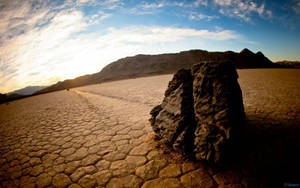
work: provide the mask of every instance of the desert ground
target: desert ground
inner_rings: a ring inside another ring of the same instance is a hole
[[[239,75],[239,82],[243,92],[244,105],[247,118],[247,127],[243,147],[238,151],[239,155],[232,156],[233,160],[222,166],[217,166],[203,162],[191,161],[172,151],[155,141],[153,131],[148,121],[150,109],[162,102],[164,92],[172,75],[155,76],[104,83],[50,93],[36,96],[0,105],[0,187],[144,187],[280,187],[300,184],[300,69],[243,69],[238,71]]]

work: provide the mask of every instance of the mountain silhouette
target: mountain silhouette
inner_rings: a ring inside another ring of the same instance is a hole
[[[27,87],[17,90],[16,90],[12,92],[6,94],[9,95],[14,94],[25,95],[30,95],[38,91],[47,87],[49,86],[27,86]]]
[[[36,93],[37,94],[45,93],[60,90],[91,84],[99,83],[109,81],[123,79],[162,74],[171,74],[182,68],[191,68],[192,65],[203,61],[232,61],[237,68],[276,68],[281,66],[272,62],[260,52],[254,53],[247,49],[243,49],[240,53],[230,51],[222,52],[210,52],[202,50],[197,50],[183,51],[179,53],[174,53],[155,55],[138,55],[131,57],[122,58],[104,67],[100,72],[93,74],[81,76],[76,78],[63,81],[41,90]]]

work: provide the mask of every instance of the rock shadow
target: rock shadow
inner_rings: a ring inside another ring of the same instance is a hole
[[[243,156],[239,162],[242,163],[243,169],[245,174],[250,173],[254,174],[266,180],[269,185],[279,186],[280,187],[289,184],[296,184],[300,187],[300,126],[300,121],[295,120],[294,122],[288,121],[285,122],[278,118],[261,119],[256,115],[247,114],[246,129],[244,141]],[[277,125],[271,122],[282,122]],[[254,116],[256,120],[252,120]]]

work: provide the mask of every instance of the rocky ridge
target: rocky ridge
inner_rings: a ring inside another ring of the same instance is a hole
[[[38,92],[37,94],[50,92],[60,90],[81,86],[90,84],[101,83],[101,82],[139,77],[166,74],[174,74],[178,70],[183,68],[187,69],[191,68],[194,64],[205,61],[232,61],[236,68],[272,68],[281,67],[281,66],[272,62],[260,52],[254,53],[247,49],[244,49],[238,53],[230,51],[222,52],[210,52],[203,50],[197,50],[183,51],[179,53],[174,53],[154,55],[135,55],[137,56],[123,58],[109,64],[99,72],[94,74],[86,75],[60,82],[57,83]]]

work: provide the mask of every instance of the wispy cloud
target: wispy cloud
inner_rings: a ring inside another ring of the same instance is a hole
[[[115,43],[139,43],[143,44],[147,43],[168,42],[172,42],[184,39],[188,37],[197,37],[205,39],[220,40],[238,39],[240,36],[233,31],[229,30],[212,31],[206,30],[199,30],[187,28],[165,27],[154,26],[150,27],[139,26],[130,27],[121,29],[110,28],[109,34],[105,36],[109,38]]]
[[[164,7],[165,5],[166,7],[165,1],[162,1],[158,2],[153,2],[149,3],[147,2],[143,2],[140,4],[139,4],[135,7],[130,9],[129,12],[132,14],[141,15],[154,14],[158,12],[159,10],[160,9]]]
[[[197,7],[203,5],[204,6],[208,6],[208,0],[196,0],[196,2],[195,0],[193,4]]]
[[[235,17],[243,20],[248,22],[251,21],[251,17],[253,13],[257,13],[260,17],[264,18],[268,18],[272,16],[272,14],[270,10],[266,10],[265,5],[264,3],[260,4],[260,5],[250,0],[214,0],[214,3],[220,7],[219,12],[224,15],[231,17]]]
[[[85,1],[77,1],[73,0],[59,1],[46,0],[40,1],[8,1],[0,1],[0,91],[7,91],[25,86],[31,84],[36,84],[33,82],[45,82],[43,84],[49,84],[48,81],[52,82],[67,77],[74,77],[76,73],[84,73],[79,70],[71,71],[66,71],[66,75],[62,71],[57,75],[57,70],[67,70],[66,65],[70,66],[73,62],[68,60],[74,60],[73,56],[84,51],[77,48],[78,43],[81,39],[76,38],[77,33],[85,30],[89,25],[94,24],[110,17],[112,15],[100,10],[96,15],[87,16],[79,9],[85,4],[96,3],[96,1],[87,0]],[[110,9],[114,6],[120,6],[121,0],[106,0],[101,2],[103,9]],[[41,74],[34,74],[35,80],[30,80],[25,76],[33,72],[41,72]]]
[[[163,2],[159,2],[161,3],[145,3],[141,5],[141,8],[146,9],[152,9],[161,8],[165,6],[165,3]]]
[[[196,0],[192,1],[182,1],[184,2],[178,1],[180,2],[176,1],[169,1],[165,3],[169,6],[176,6],[186,8],[196,8],[202,6],[208,6],[209,2],[208,4],[208,0]]]
[[[200,13],[192,12],[191,12],[189,16],[189,19],[194,20],[205,20],[210,21],[214,19],[219,19],[219,16],[214,16],[213,14],[213,16]]]
[[[108,18],[112,16],[112,14],[108,13],[103,12],[105,11],[99,11],[98,14],[99,12],[98,16],[99,14],[100,20],[103,20]]]
[[[261,17],[261,18],[268,19],[272,17],[272,12],[264,7],[266,6],[264,2],[259,4],[251,0],[215,0],[211,1],[205,0],[183,1],[160,0],[160,1],[157,0],[155,1],[146,2],[144,1],[133,8],[131,8],[129,12],[132,14],[140,15],[155,14],[162,12],[163,7],[164,8],[179,7],[191,12],[195,12],[197,8],[202,7],[217,7],[217,9],[220,14],[234,18],[237,18],[247,22],[251,22],[252,16],[255,14]],[[199,19],[197,20],[205,19],[209,21],[219,17],[216,15],[206,15],[198,12],[198,16],[194,14],[188,15],[189,19]],[[299,0],[293,0],[295,5],[293,7],[294,11],[300,10],[299,8],[300,6]]]
[[[168,7],[172,7],[191,8],[196,8],[200,6],[208,6],[208,0],[202,0],[186,1],[180,2],[182,1],[174,1],[162,0],[160,1],[154,1],[150,3],[148,2],[143,2],[130,10],[130,13],[139,15],[154,14],[158,13],[162,8]]]
[[[124,0],[103,0],[99,1],[95,0],[67,0],[68,5],[69,4],[73,4],[75,3],[79,6],[83,5],[96,6],[100,6],[104,9],[111,9],[109,10],[115,9],[120,7],[124,4],[123,1]]]
[[[300,0],[292,0],[292,7],[293,11],[297,14],[300,14]]]
[[[89,25],[91,25],[98,24],[99,22],[104,20],[112,16],[112,14],[111,13],[107,13],[101,10],[97,12],[97,13],[87,17],[86,19],[89,21],[87,21]]]
[[[87,25],[84,20],[82,13],[79,11],[63,11],[55,15],[54,19],[49,20],[50,23],[43,27],[36,27],[22,34],[14,36],[3,41],[2,45],[0,47],[1,66],[5,64],[6,66],[4,71],[0,72],[1,81],[0,82],[1,87],[9,88],[16,87],[16,84],[24,85],[24,81],[31,81],[26,79],[26,74],[32,71],[38,72],[41,71],[47,80],[47,76],[51,77],[55,76],[55,69],[59,69],[60,65],[64,62],[69,54],[65,54],[66,51],[70,51],[71,46],[66,46],[66,42],[74,41],[72,40],[71,35],[84,29]],[[12,70],[16,70],[12,79],[10,76]],[[48,68],[48,73],[42,69]],[[39,79],[44,80],[41,76]],[[64,50],[64,47],[69,48]]]

